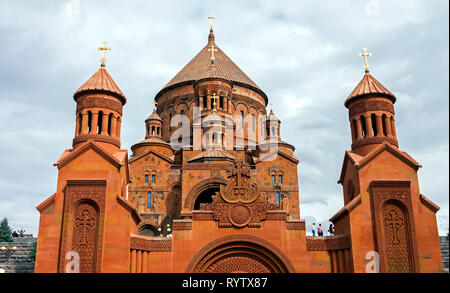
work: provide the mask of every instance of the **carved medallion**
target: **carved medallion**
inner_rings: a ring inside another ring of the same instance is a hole
[[[231,207],[228,212],[228,217],[230,221],[234,226],[239,227],[243,227],[247,225],[250,221],[252,218],[252,213],[250,208],[246,205],[240,204],[236,204]]]

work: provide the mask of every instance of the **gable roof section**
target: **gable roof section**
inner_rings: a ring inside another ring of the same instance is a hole
[[[384,151],[388,151],[396,157],[417,171],[422,166],[410,156],[410,155],[403,151],[398,150],[398,149],[389,143],[385,141],[376,148],[364,156],[361,156],[351,151],[346,151],[345,154],[343,166],[341,171],[341,175],[338,183],[343,183],[343,179],[345,174],[346,167],[349,161],[358,169],[360,169],[367,165],[370,161],[376,157]]]
[[[88,140],[87,142],[73,150],[69,152],[67,151],[59,158],[57,162],[54,163],[54,166],[56,166],[60,169],[85,152],[90,149],[94,150],[94,151],[100,155],[117,168],[125,164],[127,158],[124,158],[125,162],[119,160],[116,156],[112,155],[102,147],[96,143],[92,140]]]
[[[148,150],[136,156],[129,159],[129,162],[130,164],[151,153],[172,164],[174,163],[174,162],[173,158],[166,156],[157,151],[152,149],[148,149]]]
[[[279,150],[277,150],[264,154],[262,154],[259,158],[255,159],[254,157],[255,165],[261,162],[265,161],[265,159],[275,155],[285,158],[290,161],[298,165],[299,161],[295,156],[291,156]]]

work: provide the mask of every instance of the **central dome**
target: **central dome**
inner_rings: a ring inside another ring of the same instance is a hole
[[[212,29],[210,32],[208,39],[208,44],[180,71],[164,86],[156,96],[157,99],[161,94],[170,89],[182,84],[191,84],[198,80],[209,77],[211,58],[210,48],[213,46],[218,51],[214,51],[216,72],[215,77],[230,81],[234,84],[249,88],[258,92],[267,100],[265,93],[231,60],[215,43],[215,39]]]

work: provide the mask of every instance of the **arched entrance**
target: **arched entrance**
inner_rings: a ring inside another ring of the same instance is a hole
[[[200,210],[200,204],[203,203],[212,203],[213,199],[212,196],[216,194],[215,193],[220,191],[220,190],[219,186],[212,186],[202,191],[197,197],[194,204],[194,210]]]
[[[201,202],[207,203],[210,202],[210,196],[214,195],[216,191],[220,191],[220,186],[226,184],[226,180],[222,178],[218,177],[214,177],[212,178],[206,179],[200,182],[193,186],[189,192],[184,200],[184,204],[183,209],[188,210],[198,210]]]
[[[295,272],[294,266],[280,249],[271,243],[261,238],[249,235],[229,235],[211,242],[202,248],[193,258],[186,269],[186,273],[284,273]]]
[[[139,229],[139,233],[140,235],[151,236],[158,236],[157,232],[157,228],[154,226],[150,224],[143,224]]]

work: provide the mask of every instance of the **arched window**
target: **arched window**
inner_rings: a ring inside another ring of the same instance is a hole
[[[276,175],[273,174],[271,177],[272,177],[272,184],[275,185],[276,183]]]
[[[224,105],[224,97],[222,96],[220,96],[219,101],[219,108],[222,109],[223,109]]]
[[[278,175],[279,179],[279,184],[282,184],[283,182],[283,175],[281,174]]]
[[[277,191],[276,194],[276,203],[279,207],[280,205],[280,192]]]
[[[214,132],[212,135],[212,142],[215,143],[217,139],[217,134]]]
[[[353,140],[356,140],[357,138],[357,123],[355,119],[352,120],[354,131],[353,135]]]
[[[87,133],[90,133],[92,125],[92,112],[90,111],[88,111],[88,126]]]
[[[79,113],[79,124],[77,132],[77,134],[80,134],[81,133],[82,125],[82,115],[83,114]]]
[[[373,112],[373,114],[371,114],[371,119],[372,125],[373,135],[376,136],[378,135],[376,124],[376,116]]]
[[[367,132],[365,120],[365,116],[361,115],[360,117],[362,132],[362,136],[363,138],[367,136]]]
[[[385,119],[387,118],[387,115],[385,114],[382,115],[382,119],[383,135],[386,136],[387,134],[387,128]]]
[[[203,96],[203,109],[206,109],[207,107],[207,97],[205,96]]]
[[[148,183],[149,181],[149,176],[147,173],[145,176],[145,183]]]
[[[111,135],[111,127],[113,115],[111,112],[108,117],[108,134]]]
[[[157,127],[157,134],[159,137],[160,133],[160,127]]]
[[[103,111],[99,111],[98,117],[97,130],[97,134],[100,134],[102,129],[103,119]]]
[[[250,115],[252,116],[252,130],[254,133],[256,126],[255,115],[254,114]]]
[[[242,111],[240,111],[241,117],[240,116],[241,120],[240,118],[241,122],[241,128],[244,128],[244,112]]]
[[[154,135],[155,135],[155,126],[152,126],[152,130],[151,134]]]
[[[151,177],[152,175],[152,183],[156,183],[156,174],[152,174]]]

